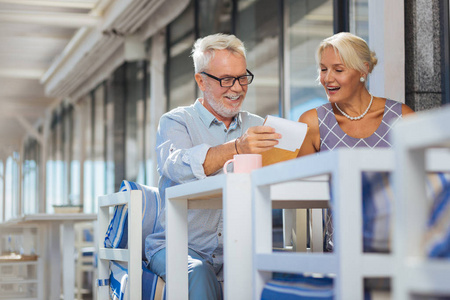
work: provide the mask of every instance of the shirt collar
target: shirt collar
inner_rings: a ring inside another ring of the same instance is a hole
[[[199,100],[198,98],[194,103],[194,107],[198,113],[200,118],[205,125],[209,127],[210,125],[214,123],[218,123],[221,121],[218,121],[216,117],[203,106]],[[233,129],[241,125],[242,119],[240,111],[235,117],[231,123],[229,129]]]

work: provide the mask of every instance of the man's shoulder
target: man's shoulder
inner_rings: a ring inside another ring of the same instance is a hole
[[[164,113],[162,117],[169,118],[173,119],[184,118],[189,115],[192,115],[195,111],[193,104],[188,106],[180,106],[169,111],[165,113]]]

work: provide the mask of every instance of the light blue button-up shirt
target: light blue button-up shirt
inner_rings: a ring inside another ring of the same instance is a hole
[[[239,137],[250,127],[262,125],[264,120],[259,116],[245,112],[240,112],[234,119],[227,130],[223,122],[217,120],[197,99],[194,104],[190,106],[177,108],[163,115],[160,120],[157,136],[156,151],[158,162],[158,171],[160,175],[159,188],[161,199],[165,200],[165,188],[192,181],[206,178],[203,167],[207,152],[212,147],[220,145]],[[223,238],[222,233],[223,229],[222,210],[209,210],[188,210],[188,243],[190,247],[212,263],[217,274],[221,271],[223,263]],[[146,240],[146,253],[149,260],[153,254],[165,247],[165,203],[162,208],[154,234],[149,235]],[[221,168],[212,175],[224,173]]]

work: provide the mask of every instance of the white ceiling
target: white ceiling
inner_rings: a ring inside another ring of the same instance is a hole
[[[32,127],[52,104],[58,99],[46,97],[42,80],[53,63],[64,50],[78,30],[84,26],[94,26],[100,14],[110,0],[49,0],[45,1],[35,0],[0,0],[0,149],[11,148],[18,150],[18,146],[26,134],[33,131]]]

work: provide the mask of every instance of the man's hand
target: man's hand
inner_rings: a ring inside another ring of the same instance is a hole
[[[275,132],[274,128],[267,126],[256,126],[248,129],[241,137],[236,140],[236,147],[240,155],[241,154],[252,154],[261,153],[265,151],[269,150],[279,143],[277,140],[281,138],[281,134]]]
[[[228,159],[231,159],[236,153],[236,149],[239,154],[257,154],[271,149],[278,144],[278,139],[281,139],[281,134],[275,133],[275,131],[272,127],[266,126],[256,126],[248,129],[241,137],[236,140],[233,140],[221,145],[210,148],[207,154],[203,165],[205,174],[208,176],[220,169]]]

